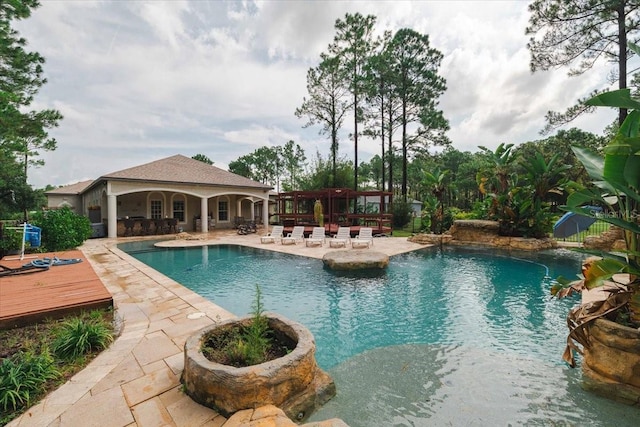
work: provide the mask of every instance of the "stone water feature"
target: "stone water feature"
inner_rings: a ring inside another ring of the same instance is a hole
[[[548,238],[538,239],[519,237],[500,236],[498,233],[500,224],[496,221],[480,220],[456,220],[453,225],[446,234],[440,235],[420,234],[409,238],[409,241],[425,244],[429,243],[432,244],[447,243],[467,246],[471,245],[488,246],[501,249],[522,250],[539,250],[557,248],[557,243],[554,239]]]

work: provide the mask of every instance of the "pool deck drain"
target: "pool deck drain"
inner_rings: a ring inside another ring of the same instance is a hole
[[[7,426],[98,426],[102,427],[167,426],[229,426],[250,425],[233,418],[228,420],[210,409],[196,403],[181,391],[180,377],[183,367],[183,348],[187,337],[212,322],[236,317],[230,313],[116,248],[117,243],[139,240],[139,238],[91,239],[80,248],[101,280],[113,297],[117,318],[122,324],[121,334],[110,347],[93,360],[87,367],[18,418],[10,422]],[[307,247],[300,245],[260,244],[260,233],[241,236],[232,231],[216,231],[200,236],[201,240],[166,240],[166,246],[194,246],[224,244],[236,244],[321,259],[326,252],[337,250],[326,244],[322,247]],[[426,246],[410,242],[405,238],[375,238],[375,250],[390,256],[421,249]],[[328,420],[327,423],[310,423],[309,426],[345,426],[340,420]],[[253,411],[240,415],[251,418]]]

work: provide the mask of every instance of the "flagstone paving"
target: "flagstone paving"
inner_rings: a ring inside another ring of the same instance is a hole
[[[147,426],[296,426],[275,407],[253,410],[241,411],[228,419],[207,408],[196,403],[181,391],[180,377],[183,367],[183,348],[187,337],[206,325],[235,316],[117,249],[116,244],[130,239],[91,239],[80,248],[113,297],[120,334],[113,344],[92,361],[87,367],[20,417],[12,421],[8,426],[120,427]],[[317,258],[334,249],[327,244],[322,247],[307,248],[303,245],[260,244],[260,233],[242,237],[232,232],[216,231],[200,236],[203,240],[175,240],[165,243],[171,246],[214,244],[238,244]],[[419,249],[425,246],[409,242],[404,238],[380,238],[375,241],[375,250],[391,255]],[[328,420],[321,423],[305,424],[311,427],[347,426],[341,420]]]

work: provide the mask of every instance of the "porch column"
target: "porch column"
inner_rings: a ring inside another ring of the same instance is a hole
[[[114,195],[107,195],[107,205],[108,237],[110,238],[117,238],[117,197]]]
[[[201,200],[201,232],[206,233],[208,232],[208,198],[204,197]]]
[[[269,198],[267,194],[267,197],[263,199],[263,224],[266,232],[267,231],[269,230]]]
[[[241,208],[242,203],[242,199],[238,198],[236,204],[236,217],[242,217],[242,206]]]

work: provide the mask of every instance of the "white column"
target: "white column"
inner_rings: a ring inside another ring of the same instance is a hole
[[[241,207],[242,203],[241,204],[242,200],[241,198],[238,198],[236,204],[236,217],[241,217],[242,215]]]
[[[263,199],[263,222],[265,230],[266,231],[270,230],[269,229],[269,198],[267,193],[267,197]]]
[[[201,199],[201,230],[204,234],[208,232],[208,198],[204,197],[202,198]]]
[[[117,197],[114,195],[107,195],[107,210],[108,214],[107,218],[108,224],[108,238],[117,238]]]

